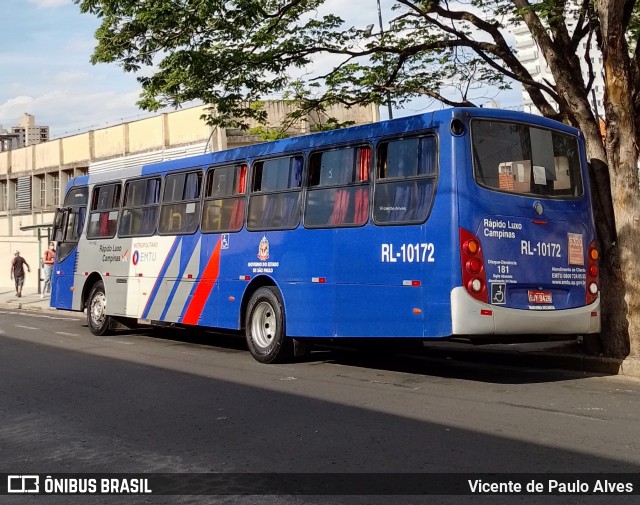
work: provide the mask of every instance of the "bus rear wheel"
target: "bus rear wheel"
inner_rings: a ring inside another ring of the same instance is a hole
[[[261,363],[273,363],[284,362],[292,358],[293,352],[293,340],[286,337],[285,327],[284,306],[279,291],[273,287],[260,287],[251,297],[247,307],[245,324],[246,338],[249,350],[254,358]]]
[[[107,301],[103,281],[97,281],[91,290],[87,302],[87,320],[89,328],[92,334],[99,336],[107,335],[111,327],[111,317],[107,315]]]

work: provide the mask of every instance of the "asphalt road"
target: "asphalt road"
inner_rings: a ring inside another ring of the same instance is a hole
[[[293,472],[348,473],[352,472],[573,473],[640,472],[640,380],[560,371],[513,368],[420,358],[384,357],[320,350],[301,363],[263,366],[252,359],[240,339],[178,331],[124,333],[108,337],[94,337],[79,319],[0,310],[0,464],[8,473],[116,472]],[[433,503],[435,497],[245,497],[151,497],[37,497],[40,503]],[[637,503],[636,497],[604,497],[438,497],[438,503]],[[31,503],[17,497],[0,497],[2,503]]]

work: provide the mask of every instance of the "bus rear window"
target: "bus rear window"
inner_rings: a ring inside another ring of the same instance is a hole
[[[495,190],[524,195],[534,195],[538,197],[578,198],[584,195],[580,167],[580,158],[577,138],[567,134],[517,123],[482,120],[473,120],[472,125],[472,136],[475,180],[482,186]]]

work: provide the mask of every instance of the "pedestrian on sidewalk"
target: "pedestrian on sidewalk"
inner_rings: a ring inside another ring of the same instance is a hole
[[[19,251],[15,251],[15,255],[12,261],[11,266],[11,277],[15,282],[16,292],[16,296],[21,298],[23,284],[24,284],[25,277],[24,266],[28,267],[27,268],[28,272],[30,272],[30,267],[25,259],[21,257]]]
[[[44,293],[51,293],[51,287],[53,267],[56,253],[55,248],[54,242],[50,242],[48,248],[45,252],[43,258],[44,283],[43,288],[41,295],[41,298],[44,298]]]

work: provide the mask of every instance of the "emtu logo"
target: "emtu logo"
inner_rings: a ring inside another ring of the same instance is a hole
[[[8,475],[7,480],[7,489],[8,493],[24,494],[29,493],[39,493],[39,475]]]

